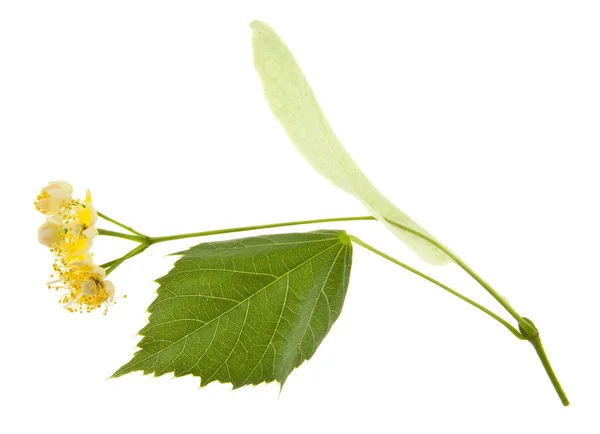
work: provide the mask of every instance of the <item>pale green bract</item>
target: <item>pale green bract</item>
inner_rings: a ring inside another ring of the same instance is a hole
[[[171,371],[177,377],[189,374],[200,377],[202,386],[214,381],[233,384],[235,388],[246,385],[277,381],[282,385],[293,369],[312,356],[340,314],[349,282],[352,257],[352,243],[344,231],[322,231],[273,235],[201,244],[177,254],[182,256],[167,275],[157,280],[160,285],[157,298],[149,307],[149,323],[139,333],[143,338],[132,360],[119,369],[113,376],[117,377],[136,370],[160,376]]]
[[[280,122],[299,151],[314,169],[339,188],[360,200],[369,211],[410,248],[424,260],[432,264],[442,265],[452,261],[447,255],[429,242],[413,234],[389,224],[386,219],[402,224],[428,237],[433,238],[429,233],[382,195],[363,173],[342,145],[331,128],[313,93],[311,88],[287,46],[267,24],[254,20],[250,25],[253,30],[254,63],[264,88],[264,94],[273,113]]]

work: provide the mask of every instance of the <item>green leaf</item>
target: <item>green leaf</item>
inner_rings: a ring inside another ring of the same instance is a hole
[[[341,312],[349,280],[353,246],[344,231],[322,231],[253,237],[227,241],[200,244],[176,255],[182,255],[168,275],[157,280],[160,285],[157,298],[149,307],[149,323],[138,333],[143,336],[132,359],[115,373],[114,378],[138,370],[159,376],[172,371],[176,377],[190,374],[201,377],[201,387],[213,381],[232,383],[235,388],[245,385],[276,381],[283,384],[293,369],[312,356]]]
[[[306,79],[288,48],[271,27],[261,21],[254,21],[250,25],[253,30],[254,63],[264,88],[264,94],[271,109],[299,151],[314,169],[339,188],[360,200],[369,211],[410,248],[424,260],[430,263],[439,265],[452,262],[448,256],[431,243],[411,233],[389,224],[386,219],[402,224],[426,236],[433,238],[429,233],[382,195],[360,169],[342,145],[330,126]]]

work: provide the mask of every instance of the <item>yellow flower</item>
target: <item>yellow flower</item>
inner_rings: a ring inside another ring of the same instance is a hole
[[[99,234],[95,226],[97,219],[97,213],[92,203],[91,194],[87,191],[85,203],[72,199],[71,194],[72,190],[71,185],[63,181],[56,181],[43,189],[36,203],[37,209],[50,216],[38,231],[38,239],[41,244],[48,246],[61,262],[66,264],[83,259],[90,250],[92,245],[92,239]]]
[[[37,209],[48,217],[38,231],[38,241],[48,247],[55,256],[53,281],[48,284],[49,288],[67,290],[60,300],[68,311],[89,312],[101,306],[105,306],[105,311],[114,301],[115,288],[111,282],[105,279],[105,270],[94,264],[90,251],[93,239],[99,234],[95,225],[98,215],[92,203],[91,194],[88,189],[84,202],[72,198],[72,187],[68,182],[56,181],[43,188],[35,203]]]
[[[91,194],[88,189],[86,197],[85,203],[75,202],[71,204],[69,214],[63,217],[63,224],[68,230],[66,237],[67,242],[62,244],[56,253],[68,262],[80,260],[88,253],[92,246],[92,239],[98,235],[97,228],[94,226],[97,220],[97,213],[92,204]]]
[[[62,211],[63,207],[67,205],[72,199],[71,195],[73,190],[71,185],[67,182],[63,181],[52,181],[47,186],[42,189],[35,202],[36,209],[42,213],[48,215],[55,215]]]
[[[98,217],[97,213],[92,204],[91,192],[87,189],[86,195],[85,204],[80,204],[75,211],[79,223],[86,227],[92,227],[96,222]]]
[[[90,312],[99,307],[104,306],[106,312],[108,308],[114,301],[115,288],[111,281],[105,280],[105,270],[94,264],[90,254],[84,260],[71,263],[63,266],[55,264],[55,269],[58,279],[48,284],[49,288],[67,290],[66,294],[61,297],[60,302],[64,304],[67,310],[73,312]]]

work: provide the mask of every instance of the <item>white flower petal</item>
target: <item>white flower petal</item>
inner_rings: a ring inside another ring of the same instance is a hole
[[[108,296],[108,301],[113,303],[114,299],[115,293],[115,288],[114,284],[110,281],[107,280],[102,282],[102,285],[104,289]]]
[[[36,203],[39,210],[41,213],[49,215],[55,215],[61,211],[61,207],[62,201],[56,199],[52,197],[44,198],[39,199]]]
[[[93,273],[98,276],[98,280],[103,280],[106,276],[105,270],[102,267],[95,265],[93,267]]]
[[[98,230],[95,226],[91,226],[83,231],[82,234],[91,241],[91,239],[95,238],[98,234]]]
[[[53,181],[48,185],[41,190],[46,193],[52,197],[60,201],[66,201],[71,200],[73,188],[68,182],[64,181]]]

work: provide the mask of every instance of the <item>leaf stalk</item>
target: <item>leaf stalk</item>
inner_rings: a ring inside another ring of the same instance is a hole
[[[518,322],[519,326],[523,328],[527,335],[532,335],[536,333],[536,329],[519,314],[510,304],[507,299],[494,289],[473,270],[459,257],[447,247],[432,237],[428,236],[405,225],[386,218],[385,220],[389,223],[398,228],[406,231],[427,241],[450,257],[456,264],[466,272],[484,288],[493,298],[497,300],[514,319]]]
[[[555,374],[542,346],[538,331],[532,321],[518,314],[505,297],[504,297],[494,289],[486,282],[460,258],[448,248],[433,238],[419,232],[405,225],[386,218],[386,221],[396,227],[404,230],[427,241],[448,255],[452,260],[475,280],[507,310],[511,316],[517,320],[521,334],[525,336],[532,344],[548,376],[564,406],[569,406],[569,401],[558,379]]]
[[[434,284],[485,313],[503,325],[516,337],[521,340],[526,340],[525,336],[521,334],[518,330],[505,320],[493,312],[467,297],[424,273],[386,254],[361,240],[356,236],[350,235],[350,239],[357,244],[364,248],[413,273]]]

